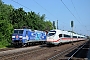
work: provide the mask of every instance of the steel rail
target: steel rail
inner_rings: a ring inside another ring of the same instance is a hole
[[[5,58],[0,57],[0,59],[5,60],[6,59],[15,58],[19,56],[27,54],[32,53],[43,50],[46,50],[48,48],[40,48],[37,50],[32,51],[28,52],[25,52],[21,54],[15,55],[12,54],[12,55],[9,56],[11,57],[3,56]]]
[[[73,50],[79,47],[79,46],[82,45],[83,43],[80,44],[79,45],[77,45],[65,50],[65,51],[63,51],[56,55],[50,58],[48,60],[52,60],[59,56],[59,57],[67,52],[73,49]],[[85,44],[85,43],[84,43]]]
[[[67,59],[69,60],[79,51],[84,47],[87,42],[79,48],[77,48],[79,49],[75,51],[75,52],[71,55],[72,56]]]

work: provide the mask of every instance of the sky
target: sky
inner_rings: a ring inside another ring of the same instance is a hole
[[[15,9],[22,8],[27,12],[33,11],[40,14],[41,15],[45,14],[45,20],[50,20],[51,22],[55,21],[56,24],[54,25],[57,25],[57,19],[58,21],[58,28],[62,30],[68,30],[68,31],[72,30],[71,25],[71,21],[72,21],[74,22],[73,31],[80,34],[85,35],[90,35],[90,0],[21,0],[23,1],[19,0],[2,0],[5,4],[12,5]]]

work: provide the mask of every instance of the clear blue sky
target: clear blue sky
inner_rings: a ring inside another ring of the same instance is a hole
[[[59,24],[58,25],[59,29],[64,30],[71,30],[70,23],[71,20],[75,21],[74,22],[74,26],[73,30],[78,33],[86,35],[90,35],[90,0],[62,0],[62,1],[60,0],[13,0],[19,3],[16,3],[11,0],[2,0],[5,4],[9,4],[10,6],[10,4],[15,8],[19,8],[21,7],[27,12],[33,11],[37,13],[40,13],[40,15],[45,14],[46,16],[46,20],[50,20],[51,22],[53,21],[57,21],[57,19]],[[67,8],[65,6],[66,4]],[[28,7],[30,9],[27,9]],[[63,1],[63,3],[61,2]],[[25,7],[23,7],[24,5]],[[26,6],[27,8],[25,8]],[[22,5],[19,5],[20,4]]]

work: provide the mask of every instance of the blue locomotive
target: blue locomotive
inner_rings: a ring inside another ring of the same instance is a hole
[[[30,29],[14,29],[14,33],[12,35],[12,44],[15,46],[19,45],[17,46],[23,46],[32,44],[37,42],[40,43],[45,43],[46,41],[46,32],[42,31],[35,30],[33,31]]]

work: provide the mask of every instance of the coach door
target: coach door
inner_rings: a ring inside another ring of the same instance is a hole
[[[60,43],[62,40],[63,34],[59,34]]]

